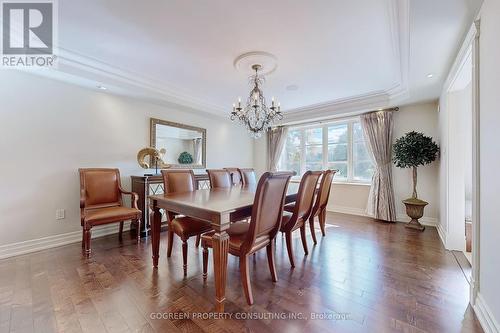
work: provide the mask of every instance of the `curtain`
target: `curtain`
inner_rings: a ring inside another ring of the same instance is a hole
[[[202,150],[202,146],[201,148],[202,143],[202,139],[200,138],[195,138],[197,139],[193,139],[193,148],[194,146],[193,154],[194,164],[202,164],[202,160],[201,162],[202,156],[201,157]]]
[[[282,126],[279,126],[268,131],[267,140],[268,138],[268,152],[269,156],[268,160],[269,162],[268,169],[271,171],[278,171],[278,166],[279,160],[284,148],[286,140],[288,129]]]
[[[375,168],[368,200],[367,213],[377,219],[389,221],[396,221],[395,203],[392,176],[392,150],[393,128],[393,115],[392,111],[378,111],[361,115],[361,122],[363,129],[365,139],[370,149]]]

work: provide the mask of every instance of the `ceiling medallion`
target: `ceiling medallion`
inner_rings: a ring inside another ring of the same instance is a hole
[[[247,99],[246,103],[243,107],[241,103],[241,98],[238,98],[237,104],[233,104],[233,108],[229,118],[233,121],[238,121],[247,128],[250,135],[255,138],[259,138],[265,132],[278,120],[282,120],[283,116],[280,108],[280,104],[275,101],[273,96],[270,107],[267,106],[261,87],[265,79],[262,73],[263,68],[268,73],[276,68],[276,65],[263,67],[261,64],[255,63],[250,67],[254,72],[250,79],[250,84],[254,86]],[[238,67],[237,64],[242,64],[242,56],[241,56],[235,60],[235,67],[239,69],[245,68],[245,66]]]

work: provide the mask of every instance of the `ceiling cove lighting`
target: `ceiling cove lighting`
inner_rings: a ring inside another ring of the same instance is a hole
[[[242,107],[241,98],[238,98],[238,102],[234,104],[229,118],[233,121],[238,121],[246,127],[251,137],[258,138],[265,132],[278,120],[282,120],[283,116],[280,107],[280,103],[275,101],[273,96],[270,107],[267,106],[265,98],[261,89],[261,86],[265,80],[263,76],[259,75],[259,70],[263,67],[259,64],[255,64],[251,67],[255,72],[255,74],[251,76],[250,84],[253,84],[253,88],[250,92],[248,99],[247,97],[246,105]]]

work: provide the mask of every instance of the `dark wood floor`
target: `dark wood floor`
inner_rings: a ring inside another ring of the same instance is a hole
[[[237,258],[230,257],[226,309],[234,318],[222,320],[193,318],[201,313],[210,314],[214,294],[213,277],[210,273],[207,284],[202,281],[202,251],[190,243],[189,252],[188,277],[183,279],[180,241],[176,242],[172,258],[166,259],[166,235],[162,235],[160,265],[157,271],[152,269],[151,248],[148,240],[137,246],[127,236],[121,244],[115,235],[93,240],[94,256],[88,261],[82,258],[80,243],[0,261],[0,332],[187,332],[240,332],[483,332],[467,302],[468,284],[452,253],[445,251],[434,228],[428,228],[422,233],[405,229],[402,224],[385,224],[365,218],[329,213],[327,233],[314,248],[310,240],[310,253],[306,258],[303,254],[298,231],[295,240],[297,267],[291,271],[283,239],[279,235],[277,243],[277,265],[279,282],[272,284],[264,250],[255,256],[251,265],[251,278],[254,291],[255,305],[247,306],[240,284]],[[269,313],[286,316],[301,313],[305,319],[235,319],[235,315],[244,316],[250,313],[254,315]],[[172,320],[153,319],[151,313],[177,314]],[[312,314],[330,314],[330,320],[311,319]]]

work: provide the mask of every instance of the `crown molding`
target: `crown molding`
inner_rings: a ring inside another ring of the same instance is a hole
[[[123,69],[96,59],[58,46],[57,53],[57,67],[50,69],[44,69],[33,73],[40,75],[92,88],[99,84],[105,85],[110,93],[136,98],[160,104],[184,106],[198,113],[208,114],[222,118],[227,114],[228,107],[208,102],[205,98],[199,97],[170,83],[147,77],[130,69]],[[387,8],[394,59],[399,68],[398,82],[384,90],[373,91],[362,94],[293,109],[284,111],[288,121],[295,121],[299,119],[308,119],[329,116],[337,114],[370,110],[388,107],[395,98],[401,99],[409,96],[408,77],[409,73],[410,37],[409,0],[391,0]]]

